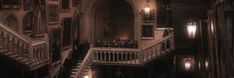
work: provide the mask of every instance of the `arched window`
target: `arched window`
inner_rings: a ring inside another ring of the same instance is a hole
[[[5,20],[5,24],[15,30],[18,30],[18,21],[16,17],[12,15],[9,15]]]
[[[71,0],[62,0],[62,9],[69,9],[69,1]]]

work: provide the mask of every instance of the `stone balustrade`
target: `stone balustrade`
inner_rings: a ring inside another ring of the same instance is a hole
[[[140,65],[145,64],[145,63],[154,59],[170,52],[172,52],[173,49],[174,51],[174,38],[173,34],[172,34],[168,36],[159,41],[154,42],[151,44],[147,45],[147,47],[142,49],[123,48],[90,48],[87,54],[82,62],[80,67],[78,71],[75,76],[72,77],[74,78],[81,78],[87,74],[87,70],[92,63],[100,64],[104,64],[121,65]]]
[[[29,38],[24,36],[17,32],[7,27],[7,26],[0,22],[0,50],[6,50],[10,52],[13,52],[13,55],[20,57],[23,57],[21,58],[29,60],[30,64],[35,64],[40,62],[41,61],[45,61],[45,60],[49,61],[49,52],[48,48],[49,48],[47,39],[37,40],[33,40]],[[17,59],[13,57],[12,57],[12,59]],[[48,38],[47,35],[46,36],[45,34],[46,38]]]
[[[124,63],[129,64],[139,64],[140,62],[140,60],[141,54],[139,49],[135,49],[121,48],[92,48],[93,56],[93,62],[98,63],[104,63],[115,64],[119,63],[120,64]]]

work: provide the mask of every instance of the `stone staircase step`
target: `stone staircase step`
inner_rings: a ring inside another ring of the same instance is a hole
[[[76,78],[76,76],[75,75],[71,75],[70,78]]]
[[[74,68],[76,69],[72,69],[72,72],[78,71],[79,68]]]
[[[0,54],[1,53],[9,52],[7,50],[0,50]]]
[[[13,55],[12,55],[9,57],[15,58],[20,56],[15,54]]]
[[[20,62],[24,63],[28,61],[27,59],[24,59],[20,60]]]
[[[25,34],[34,32],[31,30],[27,30],[23,32],[25,33]]]
[[[4,55],[9,56],[14,54],[14,52],[6,51],[8,52],[3,53]]]
[[[71,72],[71,75],[74,75],[78,72]]]
[[[16,57],[16,60],[23,60],[23,57]]]

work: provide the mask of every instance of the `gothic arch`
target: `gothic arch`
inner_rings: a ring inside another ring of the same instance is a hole
[[[11,14],[9,15],[5,18],[4,23],[11,28],[17,31],[18,31],[19,24],[18,20],[15,15]]]
[[[95,37],[95,32],[91,32],[95,30],[94,27],[95,23],[94,25],[94,20],[91,19],[94,19],[95,11],[98,10],[96,9],[101,7],[96,7],[102,5],[103,2],[105,2],[105,0],[93,0],[91,1],[87,0],[87,4],[83,5],[81,11],[81,21],[83,22],[87,22],[85,23],[84,23],[81,25],[85,27],[81,28],[85,30],[86,29],[90,30],[90,32],[86,31],[84,31],[82,37],[84,38],[88,38],[91,42],[95,41],[94,35]],[[134,36],[138,35],[136,34],[138,29],[139,29],[137,21],[140,21],[136,18],[139,17],[139,13],[135,3],[133,2],[135,1],[129,0],[124,0],[125,2],[129,4],[132,9],[133,13],[132,11],[133,15],[133,25],[134,29],[133,31],[134,37],[133,37],[136,41],[137,39],[138,38]],[[86,0],[82,0],[85,2],[86,2]],[[90,35],[89,37],[86,35]]]

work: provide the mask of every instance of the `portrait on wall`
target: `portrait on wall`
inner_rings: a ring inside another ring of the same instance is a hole
[[[142,39],[154,39],[154,23],[143,23],[141,27],[143,28],[141,28],[142,30]]]
[[[62,28],[55,28],[53,29],[52,30],[50,40],[51,53],[53,54],[51,54],[52,60],[53,63],[61,60],[61,52],[62,38],[61,40],[62,36]]]
[[[65,18],[63,19],[61,24],[63,24],[60,26],[63,26],[63,47],[67,47],[71,45],[71,18],[69,17],[70,18]]]
[[[20,0],[0,0],[0,8],[3,9],[10,9],[8,8],[15,9],[19,9],[20,7],[20,3],[21,5]]]
[[[51,23],[58,22],[59,20],[59,9],[58,5],[49,5],[48,8],[48,22]]]

